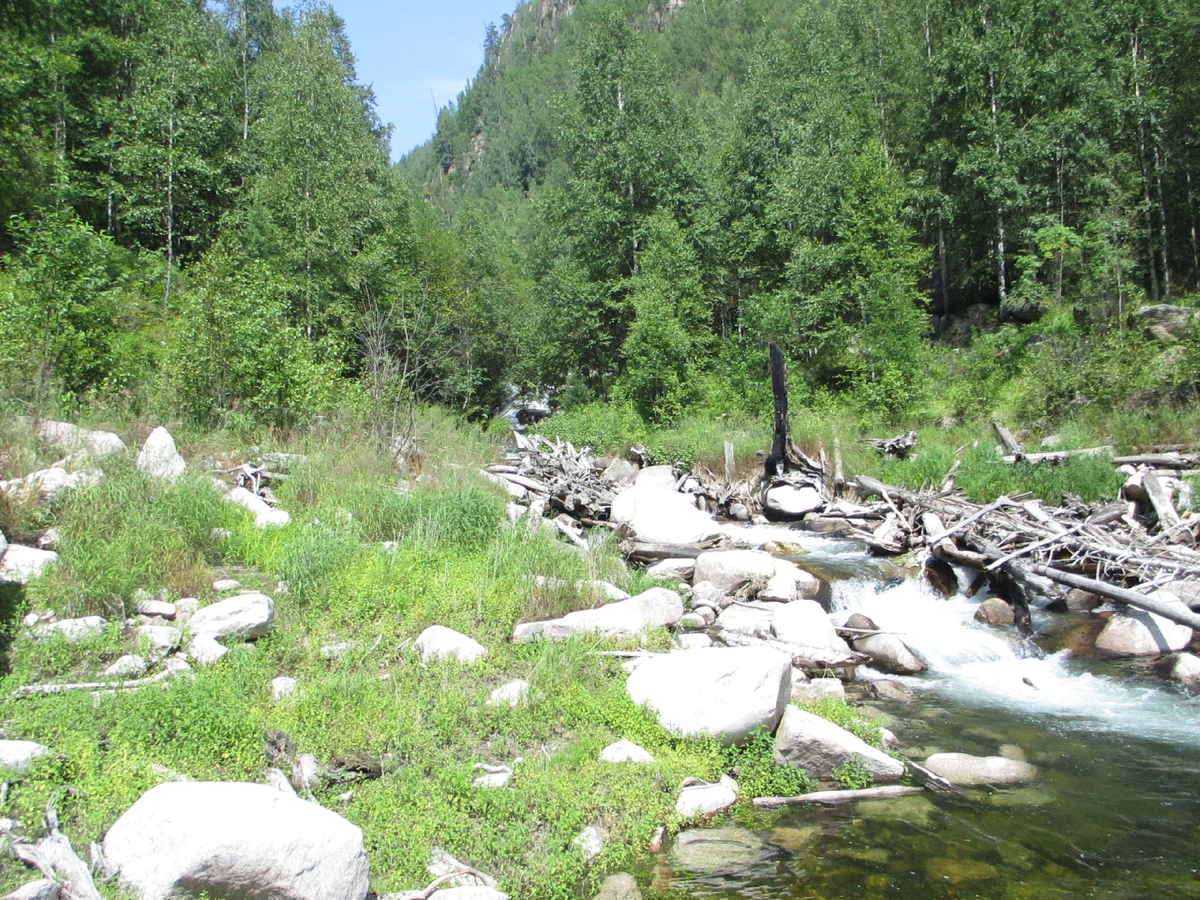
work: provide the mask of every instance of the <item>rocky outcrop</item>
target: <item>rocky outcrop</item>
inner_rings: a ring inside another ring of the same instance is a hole
[[[235,783],[169,782],[148,790],[108,831],[103,842],[104,857],[117,868],[122,886],[142,900],[163,900],[206,893],[211,897],[240,898],[270,897],[274,900],[364,900],[368,889],[368,863],[361,830],[333,812],[265,785]]]
[[[817,778],[830,778],[841,767],[847,764],[861,765],[877,782],[897,782],[904,774],[904,765],[839,726],[811,713],[789,706],[785,712],[776,735],[774,757],[778,764],[802,768]]]
[[[649,705],[665,729],[679,736],[711,736],[727,744],[740,743],[758,728],[774,729],[791,695],[791,658],[770,648],[711,648],[688,650],[652,657],[637,668],[627,680],[627,692],[635,703]]]

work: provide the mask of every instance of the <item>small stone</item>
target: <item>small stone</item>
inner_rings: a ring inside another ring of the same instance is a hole
[[[193,637],[189,650],[192,657],[199,665],[210,665],[218,661],[230,651],[209,634],[199,634]]]
[[[233,532],[229,529],[221,527],[214,527],[210,532],[210,536],[215,540],[226,540],[233,537]]]
[[[340,641],[324,645],[318,650],[322,658],[331,660],[340,659],[356,647],[358,643],[354,641]]]
[[[31,628],[37,625],[40,621],[40,617],[35,613],[32,612],[25,615],[22,621],[24,626],[28,628]]]
[[[139,641],[147,650],[147,654],[150,659],[156,661],[162,659],[179,646],[182,638],[182,633],[180,629],[171,626],[151,625],[145,625],[138,628],[136,632]]]
[[[1010,605],[1000,598],[990,597],[983,601],[975,611],[974,616],[976,621],[992,626],[1011,625],[1015,621],[1013,611]]]
[[[285,676],[281,676],[272,680],[271,684],[272,696],[273,700],[277,702],[286,697],[294,695],[298,684],[295,678]]]
[[[176,621],[181,623],[189,621],[192,617],[200,608],[200,604],[198,598],[183,598],[175,602],[176,614]]]
[[[1036,768],[1022,761],[1007,759],[1003,757],[978,757],[961,753],[941,753],[930,756],[924,765],[935,773],[957,784],[969,785],[982,784],[1009,784],[1027,782],[1036,778],[1037,772]]]
[[[103,670],[101,674],[107,677],[126,679],[134,679],[139,678],[145,674],[149,668],[147,661],[142,656],[126,654],[122,656],[109,666]]]
[[[54,550],[57,545],[61,543],[62,539],[62,534],[60,530],[54,526],[45,530],[38,538],[36,544],[39,549],[46,550]]]
[[[88,616],[80,618],[63,620],[39,626],[33,630],[32,635],[35,639],[42,639],[60,636],[69,643],[74,643],[102,636],[107,626],[106,620],[99,616]]]
[[[596,858],[603,850],[608,833],[602,828],[590,824],[584,828],[571,843],[580,850],[585,860],[590,861]]]
[[[234,579],[218,579],[212,583],[212,589],[216,592],[221,593],[240,589],[242,586],[240,582]]]
[[[908,703],[916,699],[913,691],[901,682],[888,679],[882,679],[870,682],[870,689],[877,700]]]
[[[163,670],[176,675],[191,671],[191,667],[188,663],[186,659],[181,658],[181,655],[177,654],[169,657],[163,662]]]
[[[678,625],[683,628],[693,630],[697,630],[702,629],[707,626],[708,622],[706,622],[705,617],[697,613],[685,613],[679,618]]]
[[[177,610],[175,605],[165,601],[154,599],[143,600],[137,604],[136,610],[138,614],[150,617],[157,617],[169,620],[174,620],[177,615]]]
[[[452,658],[463,664],[472,664],[487,654],[488,650],[472,638],[440,625],[433,625],[424,630],[414,643],[414,649],[422,654],[422,661],[426,663],[439,659]]]
[[[607,746],[600,754],[600,760],[612,763],[654,763],[654,758],[650,753],[631,741],[623,739]]]
[[[673,642],[675,646],[682,650],[699,649],[711,647],[714,645],[713,639],[707,634],[703,632],[689,632],[679,634],[675,636]]]
[[[512,768],[505,766],[490,766],[483,764],[476,764],[475,769],[484,770],[484,774],[474,779],[473,784],[478,787],[493,789],[503,788],[507,786],[513,775]]]
[[[31,741],[21,740],[0,740],[0,768],[11,772],[22,773],[28,770],[35,759],[50,753],[50,749],[42,744]]]

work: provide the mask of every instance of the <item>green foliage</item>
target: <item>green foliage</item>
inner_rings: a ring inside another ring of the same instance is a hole
[[[800,708],[826,719],[851,733],[873,747],[879,748],[882,743],[882,728],[870,722],[844,701],[833,697],[824,697],[816,700],[802,702],[797,704]]]
[[[833,771],[833,779],[846,789],[862,789],[870,786],[873,782],[873,777],[865,765],[857,759],[850,759]]]
[[[735,773],[740,796],[747,799],[772,796],[793,796],[812,791],[812,782],[805,770],[788,766],[782,766],[774,761],[774,740],[768,730],[759,728],[742,744],[724,749],[723,756],[726,767]]]

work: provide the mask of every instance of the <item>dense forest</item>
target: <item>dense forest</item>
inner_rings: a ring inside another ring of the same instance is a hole
[[[87,406],[177,414],[202,424],[300,423],[337,408],[355,410],[388,436],[413,403],[435,402],[473,417],[493,412],[510,384],[548,391],[566,406],[598,400],[626,404],[650,422],[768,406],[765,342],[777,341],[791,359],[796,402],[847,407],[881,421],[1002,415],[1051,422],[1085,406],[1187,402],[1200,382],[1200,344],[1191,327],[1200,273],[1200,7],[1186,0],[854,0],[532,0],[486,31],[482,69],[440,119],[433,139],[391,166],[387,138],[335,10],[317,3],[276,11],[267,0],[103,0],[25,0],[0,6],[0,255],[0,389],[9,401],[42,411]]]

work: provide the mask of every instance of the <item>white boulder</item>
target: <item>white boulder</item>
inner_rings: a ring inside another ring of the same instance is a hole
[[[610,637],[637,637],[654,627],[674,625],[683,614],[682,601],[676,592],[663,588],[653,588],[636,596],[593,609],[576,611],[558,619],[516,625],[512,640],[520,642],[541,638],[552,640],[564,640],[576,634],[590,633]]]
[[[246,639],[260,637],[269,633],[273,626],[275,615],[274,600],[260,592],[247,592],[217,602],[201,608],[192,615],[188,622],[194,636],[206,635],[218,641],[229,638]]]
[[[760,726],[773,731],[791,695],[791,658],[769,648],[710,648],[678,651],[649,658],[631,674],[626,685],[628,694],[635,703],[651,706],[664,728],[678,736],[712,736],[727,744],[739,743]]]
[[[1200,684],[1200,659],[1189,653],[1180,653],[1171,661],[1168,673],[1172,679],[1188,686],[1194,687]]]
[[[284,510],[273,508],[263,499],[247,489],[240,487],[236,487],[225,493],[225,499],[250,511],[255,517],[255,524],[259,527],[281,527],[290,524],[290,514]]]
[[[672,558],[659,561],[649,566],[643,571],[647,577],[670,579],[680,581],[692,581],[695,565],[695,560],[690,558]]]
[[[60,637],[70,643],[78,642],[102,636],[107,626],[107,621],[101,616],[87,616],[86,617],[62,620],[38,626],[31,633],[35,639],[45,639]]]
[[[695,544],[720,536],[721,530],[710,516],[696,508],[688,496],[658,487],[639,485],[620,493],[613,501],[610,516],[612,521],[629,526],[639,540],[653,543],[676,544]]]
[[[869,656],[876,667],[892,674],[910,675],[925,671],[927,667],[908,647],[897,635],[886,633],[879,633],[859,638],[853,641],[854,649]]]
[[[1155,656],[1183,650],[1192,640],[1193,632],[1191,628],[1144,610],[1129,607],[1111,616],[1096,641],[1096,648],[1112,656]],[[1151,595],[1159,600],[1167,602],[1183,611],[1188,609],[1176,595],[1160,590]]]
[[[53,551],[34,548],[10,543],[0,559],[0,582],[26,584],[43,574],[47,567],[58,561],[58,554]]]
[[[472,664],[488,653],[487,649],[472,638],[441,625],[432,625],[423,631],[414,644],[414,649],[421,653],[423,662],[427,663],[434,660],[452,658],[463,664]]]
[[[286,697],[294,695],[296,691],[298,683],[296,679],[288,676],[281,676],[273,679],[271,683],[272,699],[277,702]]]
[[[802,768],[817,778],[830,778],[838,768],[849,763],[860,765],[868,771],[877,782],[892,782],[900,780],[904,774],[904,765],[832,722],[790,705],[783,715],[775,740],[774,759],[779,764]]]
[[[822,509],[825,505],[825,501],[816,489],[807,486],[799,487],[791,485],[783,484],[772,487],[766,492],[765,509],[769,517],[780,519],[798,519],[809,513]]]
[[[210,897],[271,898],[275,900],[364,900],[368,889],[368,863],[361,830],[340,816],[316,804],[284,794],[269,785],[210,782],[170,782],[150,789],[108,830],[103,843],[104,857],[118,869],[121,884],[143,900],[164,900],[207,893]]]
[[[736,803],[738,798],[738,787],[736,782],[727,775],[723,775],[718,783],[712,784],[699,784],[685,785],[680,791],[676,806],[676,812],[681,819],[688,820],[701,816],[714,814],[728,808]]]
[[[189,645],[189,654],[195,662],[201,665],[212,665],[224,657],[230,651],[210,635],[202,633],[194,636]]]
[[[148,671],[149,665],[142,656],[126,654],[122,656],[102,671],[102,676],[124,679],[135,679],[140,677]]]
[[[1030,781],[1037,777],[1037,768],[1024,761],[999,756],[987,757],[978,757],[962,753],[938,753],[930,756],[925,762],[926,768],[956,784],[968,785],[983,784],[1010,784]]]
[[[37,438],[46,444],[62,452],[71,453],[81,452],[95,458],[100,458],[124,451],[126,446],[119,436],[111,432],[90,430],[70,423],[50,420],[39,420],[33,430]]]
[[[26,740],[0,740],[0,769],[12,772],[22,773],[28,770],[34,760],[49,753],[49,748],[39,743]]]
[[[488,702],[488,706],[502,706],[515,707],[521,704],[528,696],[530,686],[528,682],[517,679],[491,691]]]
[[[846,696],[844,685],[839,678],[826,677],[812,679],[806,682],[802,682],[797,679],[793,680],[792,699],[802,701],[814,701],[829,698],[844,701]]]
[[[178,452],[173,438],[165,427],[159,425],[148,436],[136,460],[136,467],[151,477],[174,482],[178,480],[186,469],[186,463]]]
[[[820,604],[811,600],[798,600],[782,606],[772,617],[772,626],[775,636],[780,640],[792,644],[819,649],[826,652],[849,653],[849,647],[836,631]]]
[[[170,626],[145,625],[137,628],[136,632],[139,642],[146,651],[148,657],[155,661],[161,660],[180,645],[182,637],[181,629]]]
[[[616,763],[628,762],[633,763],[654,763],[654,757],[647,751],[633,742],[623,739],[607,746],[600,754],[600,759],[607,762]]]
[[[698,554],[695,564],[694,582],[709,582],[724,593],[731,593],[753,578],[761,579],[765,583],[775,575],[777,570],[777,560],[769,554],[755,550],[708,551]]]
[[[59,465],[46,469],[36,471],[24,477],[0,482],[0,491],[22,502],[28,502],[35,499],[48,503],[54,503],[63,494],[73,489],[95,483],[104,476],[100,471],[88,471],[68,472]]]

